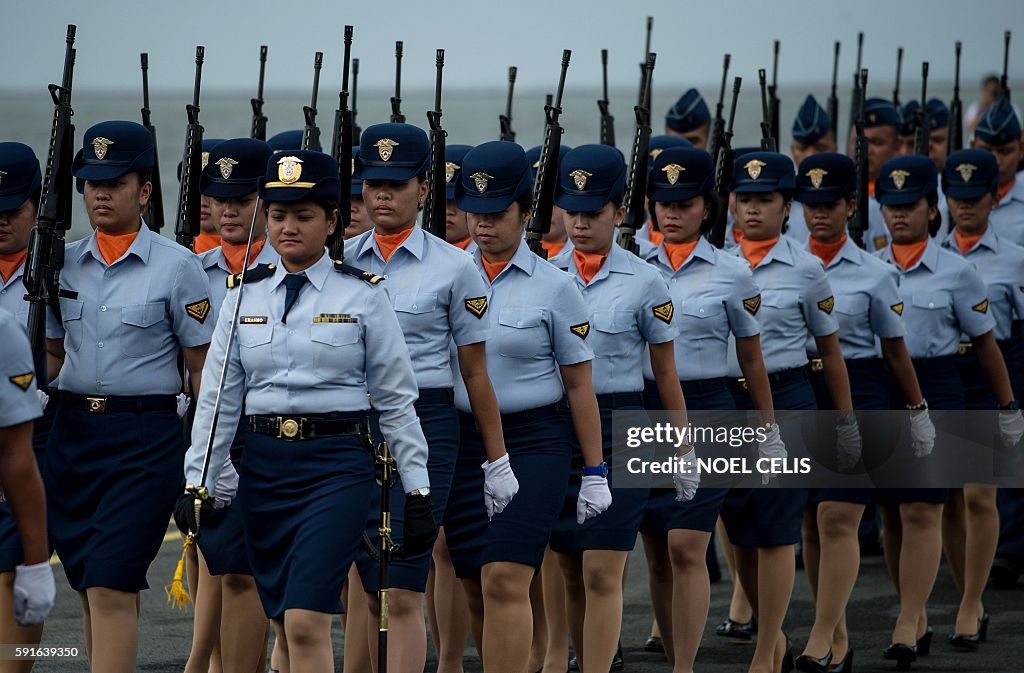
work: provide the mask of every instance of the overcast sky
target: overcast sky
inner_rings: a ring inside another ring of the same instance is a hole
[[[519,84],[527,88],[554,87],[562,48],[573,49],[570,77],[574,83],[596,85],[600,80],[599,49],[610,48],[610,78],[612,85],[634,85],[643,48],[645,15],[655,16],[652,50],[658,53],[656,78],[661,84],[717,81],[723,52],[732,52],[734,73],[753,79],[758,67],[770,67],[772,39],[781,38],[780,85],[823,82],[831,78],[832,42],[841,40],[840,83],[845,91],[852,80],[857,30],[866,32],[864,64],[876,84],[893,80],[897,45],[905,47],[904,82],[916,88],[922,60],[929,60],[936,81],[952,80],[954,40],[963,40],[963,86],[973,95],[981,74],[1002,69],[1002,31],[1011,29],[1016,41],[1011,51],[1011,80],[1024,80],[1024,3],[1020,0],[912,0],[857,0],[849,2],[794,0],[741,1],[625,0],[461,0],[409,1],[267,0],[204,2],[197,0],[33,0],[0,23],[0,88],[31,88],[60,78],[66,23],[78,24],[75,84],[78,91],[138,87],[138,52],[149,51],[151,86],[155,91],[190,88],[194,70],[194,45],[205,45],[204,90],[254,89],[259,45],[268,44],[267,91],[309,87],[314,50],[325,51],[322,92],[336,91],[340,84],[342,28],[347,22],[355,26],[353,54],[361,60],[360,88],[392,86],[394,40],[405,41],[403,82],[410,88],[432,86],[435,48],[447,49],[446,86],[502,88],[510,65],[519,67]]]

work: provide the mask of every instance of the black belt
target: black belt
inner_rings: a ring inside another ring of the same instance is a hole
[[[770,385],[773,389],[777,386],[785,385],[807,379],[807,367],[796,367],[768,374],[768,380]],[[739,378],[729,380],[729,387],[745,393],[749,391],[749,386],[745,378]]]
[[[71,408],[83,410],[92,413],[138,413],[177,412],[176,395],[126,396],[92,396],[60,391],[60,403]]]
[[[643,408],[643,400],[642,393],[638,392],[627,392],[623,393],[613,393],[597,394],[596,396],[599,407],[603,409],[610,409],[629,407]]]
[[[726,383],[727,377],[717,377],[715,378],[688,380],[681,380],[680,383],[684,396],[689,395],[702,395],[715,392],[719,392],[727,389]]]
[[[419,390],[419,395],[415,405],[440,405],[449,406],[454,404],[454,392],[452,388],[430,388]]]
[[[547,420],[560,414],[567,409],[567,404],[565,400],[559,402],[518,412],[504,413],[501,414],[502,423],[503,427],[525,425]]]
[[[957,349],[957,355],[961,357],[965,357],[973,355],[974,347],[973,342],[959,342]]]
[[[368,435],[368,422],[365,417],[355,418],[338,418],[331,415],[318,415],[292,416],[252,415],[248,416],[249,431],[285,440],[306,440],[337,436],[353,435],[360,436]]]

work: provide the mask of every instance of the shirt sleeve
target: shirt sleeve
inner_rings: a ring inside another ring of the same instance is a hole
[[[212,310],[209,279],[196,256],[190,256],[179,262],[172,287],[170,312],[172,320],[172,329],[182,347],[193,347],[210,343],[214,328],[214,322],[211,318]]]
[[[560,277],[556,283],[552,283],[546,288],[539,288],[537,292],[549,292],[551,297],[549,325],[555,360],[560,366],[571,365],[592,360],[595,355],[586,341],[591,329],[587,310],[582,294],[573,279],[563,272],[557,271]],[[537,281],[547,284],[545,277],[535,277]]]
[[[490,335],[489,321],[486,316],[488,308],[487,290],[479,273],[468,256],[461,254],[455,257],[456,261],[449,305],[449,321],[454,341],[457,347],[486,341]]]
[[[761,307],[761,292],[754,279],[752,271],[748,268],[738,270],[729,286],[731,290],[725,301],[725,305],[731,331],[737,337],[743,338],[759,335],[761,331],[761,327],[757,317]],[[718,264],[724,264],[723,260],[719,260]]]
[[[818,264],[807,264],[808,269],[806,285],[803,289],[803,303],[802,310],[810,332],[815,337],[827,336],[838,331],[838,323],[833,314],[835,301],[833,292],[822,267]]]
[[[870,300],[869,322],[873,333],[882,338],[896,338],[905,336],[905,326],[902,319],[904,305],[896,283],[894,270],[888,268],[879,276],[877,284],[871,293]]]
[[[0,427],[6,428],[30,421],[42,415],[34,373],[34,365],[30,345],[25,331],[9,313],[0,313],[0,343],[4,344],[4,355],[0,369],[3,379],[0,383]]]
[[[646,283],[642,291],[644,298],[639,309],[637,320],[641,335],[647,343],[659,344],[674,341],[678,334],[678,326],[674,319],[675,308],[670,296],[668,285],[660,273],[649,274],[650,282]]]
[[[981,336],[995,328],[995,320],[991,314],[985,284],[972,266],[965,264],[954,283],[953,300],[953,306],[955,314],[963,332],[970,337]]]

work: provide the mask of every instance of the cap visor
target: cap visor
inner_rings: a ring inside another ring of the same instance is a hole
[[[983,186],[945,186],[943,192],[944,196],[962,200],[973,200],[981,198],[991,192]]]
[[[670,186],[668,187],[654,187],[648,191],[648,199],[653,202],[666,203],[670,202],[687,201],[701,195],[700,189],[696,186]]]
[[[75,169],[73,172],[74,177],[88,181],[101,181],[108,180],[119,177],[128,173],[131,169],[130,165],[109,165],[83,164]]]
[[[482,197],[467,193],[463,191],[460,193],[456,192],[455,197],[456,204],[460,210],[468,213],[485,214],[492,214],[504,212],[515,200],[513,194],[491,197]]]
[[[777,191],[781,191],[786,188],[777,183],[763,182],[753,182],[743,183],[735,186],[732,191],[734,193],[768,193]]]
[[[407,181],[415,178],[418,174],[418,167],[394,166],[373,166],[362,164],[358,169],[363,180]]]
[[[880,205],[887,205],[891,206],[912,204],[921,199],[926,198],[927,194],[923,192],[911,191],[906,193],[897,191],[895,192],[880,194],[876,193],[876,199]]]
[[[24,202],[28,199],[30,192],[19,192],[21,193],[7,194],[0,197],[0,212],[11,211],[15,210],[21,207]]]
[[[555,197],[555,204],[560,208],[568,212],[581,213],[594,213],[603,209],[610,200],[606,195],[585,195],[557,190]]]
[[[205,176],[202,177],[200,188],[202,195],[220,199],[239,198],[253,193],[257,191],[257,185],[256,180],[244,183],[225,183],[208,180]]]
[[[832,204],[844,198],[844,196],[839,189],[818,189],[814,190],[798,191],[794,194],[794,200],[802,203],[817,204]]]

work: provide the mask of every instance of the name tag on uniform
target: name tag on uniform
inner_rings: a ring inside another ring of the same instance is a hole
[[[358,319],[348,314],[320,314],[313,317],[313,324],[322,324],[326,323],[330,324],[349,323],[358,323]]]
[[[268,316],[241,316],[239,320],[239,324],[243,325],[266,324],[268,323]]]

